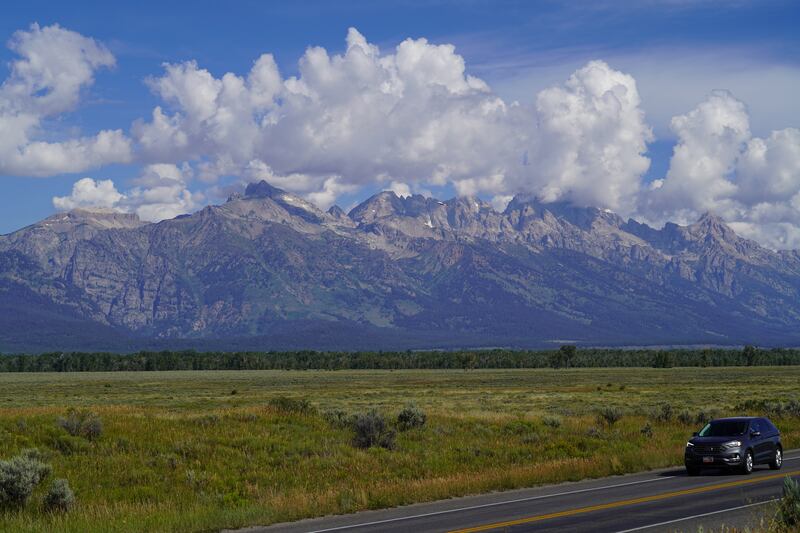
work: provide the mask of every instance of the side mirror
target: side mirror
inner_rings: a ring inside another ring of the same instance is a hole
[[[697,432],[693,432],[693,437],[696,437],[700,434]]]

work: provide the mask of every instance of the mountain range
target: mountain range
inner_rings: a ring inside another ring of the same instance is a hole
[[[419,195],[400,197],[392,192],[379,192],[347,213],[335,206],[325,211],[262,180],[221,204],[157,223],[143,223],[135,215],[101,210],[77,210],[59,214],[0,238],[0,351],[176,349],[253,350],[312,349],[401,349],[476,347],[543,347],[574,342],[583,345],[739,344],[786,345],[800,342],[800,254],[796,251],[771,251],[739,236],[718,217],[707,213],[689,227],[669,223],[659,230],[601,209],[515,197],[501,213],[474,196],[441,201]]]

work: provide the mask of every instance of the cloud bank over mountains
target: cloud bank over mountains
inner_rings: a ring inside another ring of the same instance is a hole
[[[765,139],[751,135],[746,105],[725,91],[715,91],[691,112],[673,118],[671,126],[678,138],[666,177],[652,183],[639,208],[640,212],[656,222],[671,220],[688,223],[698,212],[712,211],[729,221],[739,233],[777,248],[797,248],[800,244],[800,130],[793,128],[774,131]]]
[[[134,187],[124,193],[119,192],[112,180],[95,180],[91,178],[82,178],[75,183],[69,196],[53,197],[53,204],[57,209],[65,211],[78,208],[89,209],[109,209],[136,213],[142,220],[154,222],[175,217],[181,214],[189,213],[201,207],[205,199],[203,193],[191,192],[188,188],[188,183],[192,180],[193,172],[190,166],[185,163],[180,167],[173,164],[147,164],[142,170],[141,175],[133,180]]]
[[[216,76],[193,61],[164,65],[164,72],[146,83],[162,103],[148,116],[134,122],[127,132],[106,129],[91,136],[46,141],[47,121],[74,110],[98,69],[114,67],[115,58],[102,44],[58,26],[34,27],[14,34],[9,46],[18,56],[0,90],[0,174],[40,176],[80,172],[114,163],[136,163],[132,189],[121,191],[111,180],[77,180],[70,196],[54,198],[55,208],[100,207],[134,212],[147,221],[167,218],[202,207],[222,176],[249,181],[264,179],[327,208],[342,194],[384,187],[404,195],[450,184],[459,194],[486,196],[500,210],[515,193],[605,208],[655,224],[692,221],[707,210],[721,215],[741,233],[774,248],[800,248],[800,130],[788,127],[761,138],[752,136],[747,106],[725,91],[713,92],[687,113],[673,118],[671,127],[678,140],[666,176],[648,184],[643,178],[649,167],[648,143],[654,140],[634,78],[598,60],[587,63],[563,83],[531,95],[529,102],[504,101],[482,80],[470,75],[464,60],[451,45],[435,45],[424,39],[407,39],[388,52],[381,51],[354,28],[349,29],[344,52],[332,55],[321,47],[309,47],[298,63],[298,75],[283,77],[272,54],[259,56],[248,73]]]

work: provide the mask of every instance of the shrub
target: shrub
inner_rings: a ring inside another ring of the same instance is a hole
[[[394,449],[396,433],[388,427],[385,418],[374,409],[366,413],[359,413],[354,417],[352,426],[354,433],[353,445],[358,448],[366,449],[374,446],[378,446],[387,449]]]
[[[221,420],[219,415],[213,414],[209,414],[207,415],[201,416],[193,420],[198,425],[202,427],[210,427],[215,426],[219,424]]]
[[[788,416],[798,418],[800,418],[800,402],[796,399],[791,399],[785,402],[778,400],[754,400],[750,399],[736,405],[735,410],[747,412],[753,412],[771,417],[784,417]]]
[[[598,438],[602,437],[602,433],[598,428],[594,426],[589,426],[591,427],[587,428],[586,435],[591,438]]]
[[[399,414],[397,420],[397,426],[400,431],[406,431],[415,428],[421,427],[425,425],[427,418],[425,413],[419,408],[412,404],[408,404]]]
[[[64,512],[68,511],[73,505],[75,500],[74,495],[66,479],[55,479],[51,485],[44,498],[44,507],[49,511],[53,512],[57,511]]]
[[[70,435],[60,434],[54,436],[50,439],[48,439],[48,445],[62,454],[66,456],[86,452],[90,445],[85,439],[78,437],[74,437]]]
[[[617,407],[603,407],[598,414],[598,422],[607,424],[610,427],[617,423],[622,417],[622,413]]]
[[[333,427],[339,429],[350,427],[353,421],[353,417],[343,410],[339,409],[331,409],[323,412],[322,417]]]
[[[518,435],[522,435],[534,431],[536,428],[535,424],[528,420],[517,419],[510,421],[503,426],[503,431],[505,434]],[[487,431],[481,433],[489,434],[491,431],[483,426],[476,426],[475,429],[484,429]]]
[[[34,490],[51,472],[51,466],[43,462],[41,454],[36,449],[29,449],[7,461],[0,461],[0,507],[23,506],[28,500]]]
[[[561,418],[554,416],[546,416],[542,419],[542,423],[546,426],[555,429],[560,427],[562,423]]]
[[[672,420],[674,415],[672,405],[667,403],[661,405],[659,409],[654,416],[656,420],[663,422],[668,422]]]
[[[79,436],[81,431],[81,421],[77,411],[73,409],[69,409],[67,417],[59,417],[57,423],[62,428],[68,432],[71,436]]]
[[[791,413],[790,408],[791,402],[785,404],[779,401],[771,401],[765,400],[759,403],[758,410],[760,414],[764,414],[771,417],[781,417]]]
[[[535,432],[530,432],[522,435],[521,442],[527,445],[539,443],[542,440],[539,434]]]
[[[718,411],[712,409],[710,410],[701,410],[696,414],[695,419],[696,424],[704,425],[710,421],[718,416]]]
[[[800,526],[800,484],[788,476],[784,479],[783,496],[778,505],[778,509],[776,517],[776,521],[779,531],[796,531]]]
[[[316,413],[316,409],[312,406],[308,400],[291,398],[283,396],[279,396],[269,400],[267,405],[276,410],[291,414],[292,413],[307,415]]]
[[[103,425],[101,419],[96,415],[92,414],[85,422],[83,428],[83,434],[88,440],[93,441],[97,439],[102,435],[103,429]]]
[[[796,399],[791,399],[787,403],[783,405],[783,410],[785,414],[796,418],[800,418],[800,402]]]
[[[693,425],[695,422],[695,417],[687,410],[683,410],[677,415],[677,419],[681,424],[686,425]]]
[[[67,416],[58,418],[58,425],[64,429],[72,436],[81,436],[91,441],[98,439],[102,435],[103,429],[102,419],[96,413],[89,411],[80,411],[72,408],[67,411]]]

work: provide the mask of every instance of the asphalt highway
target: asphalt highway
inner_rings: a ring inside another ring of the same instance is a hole
[[[397,508],[330,517],[244,530],[251,533],[348,532],[358,533],[375,532],[444,532],[461,533],[494,532],[621,532],[696,532],[701,525],[705,530],[723,525],[741,527],[754,523],[781,496],[783,478],[788,475],[800,480],[800,450],[786,451],[783,470],[774,471],[760,464],[750,476],[710,470],[697,477],[687,477],[682,467],[628,475],[446,500]]]

